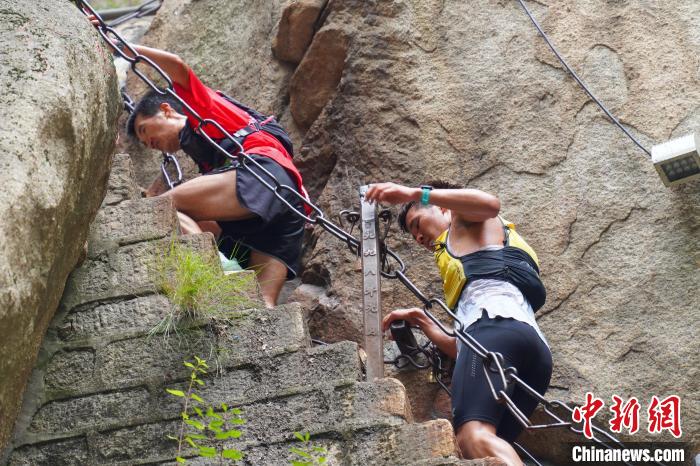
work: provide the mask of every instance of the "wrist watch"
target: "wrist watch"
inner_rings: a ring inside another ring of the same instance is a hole
[[[422,191],[421,199],[420,201],[422,205],[428,205],[429,203],[430,192],[433,190],[433,187],[429,185],[421,185],[420,188]]]

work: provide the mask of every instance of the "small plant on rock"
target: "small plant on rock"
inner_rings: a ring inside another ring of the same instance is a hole
[[[242,459],[244,455],[240,450],[220,446],[224,441],[241,438],[242,432],[237,428],[230,428],[226,425],[242,426],[246,421],[241,417],[242,411],[236,408],[230,408],[223,402],[219,407],[219,412],[215,411],[214,407],[197,393],[200,387],[205,385],[204,381],[199,377],[207,374],[208,365],[204,359],[194,356],[195,362],[184,361],[184,365],[191,369],[188,388],[186,392],[174,389],[165,389],[169,394],[182,399],[183,407],[181,414],[180,430],[178,436],[168,435],[169,439],[176,441],[178,445],[176,461],[181,464],[186,462],[185,456],[187,449],[202,457],[211,458],[218,457],[224,460],[229,460],[236,462]]]
[[[291,447],[290,451],[294,456],[290,460],[290,464],[293,466],[314,466],[325,465],[327,460],[327,450],[322,447],[313,445],[310,440],[310,434],[307,432],[303,434],[299,432],[294,432],[294,436],[302,443],[302,447]]]
[[[167,336],[172,331],[176,331],[178,322],[182,319],[216,318],[222,320],[229,320],[236,311],[254,306],[254,303],[250,296],[257,285],[252,274],[243,273],[223,274],[217,255],[197,251],[174,239],[163,255],[156,258],[152,272],[153,278],[158,290],[168,297],[173,304],[173,308],[151,332],[151,334],[163,333]]]

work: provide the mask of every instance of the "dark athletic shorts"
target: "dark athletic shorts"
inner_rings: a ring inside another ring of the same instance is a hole
[[[505,360],[505,367],[514,366],[520,378],[539,393],[543,395],[549,385],[552,369],[552,359],[549,349],[530,325],[510,318],[497,317],[491,320],[483,310],[482,317],[467,328],[467,333],[474,337],[487,350],[501,353]],[[484,373],[482,359],[466,346],[462,345],[455,366],[452,382],[452,397],[453,423],[455,430],[467,421],[476,420],[487,422],[497,426],[497,436],[513,443],[523,429],[521,425],[505,406],[495,402]],[[537,402],[519,387],[511,387],[507,394],[528,418],[537,406]],[[497,392],[502,387],[499,375],[488,372]]]
[[[295,214],[253,175],[248,169],[239,167],[236,162],[232,167],[213,171],[209,173],[219,173],[230,170],[236,169],[237,196],[241,205],[257,215],[253,218],[235,221],[221,221],[217,222],[222,230],[219,240],[219,250],[228,257],[235,257],[243,267],[247,267],[250,250],[255,250],[278,259],[286,265],[288,270],[287,279],[295,278],[299,271],[299,263],[305,220]],[[269,172],[282,184],[295,187],[295,183],[285,169],[268,157],[250,154],[252,158]],[[302,203],[286,189],[281,194],[292,205],[302,211]],[[267,175],[254,165],[249,163],[248,167],[272,184]]]

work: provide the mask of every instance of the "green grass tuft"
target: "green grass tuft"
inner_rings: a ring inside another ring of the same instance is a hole
[[[173,240],[161,256],[157,257],[153,268],[154,282],[159,292],[167,296],[173,304],[174,310],[167,315],[163,319],[151,332],[168,334],[172,331],[177,331],[177,323],[184,319],[195,320],[212,318],[228,320],[235,316],[236,311],[253,307],[256,303],[251,297],[257,285],[254,275],[249,273],[234,273],[226,275],[222,271],[219,257],[214,253],[206,253],[194,250],[181,242]]]

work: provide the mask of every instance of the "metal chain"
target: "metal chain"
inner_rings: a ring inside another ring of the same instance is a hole
[[[513,367],[504,367],[504,358],[500,353],[489,351],[469,334],[461,321],[447,305],[440,299],[425,296],[406,275],[406,266],[396,253],[386,248],[387,257],[396,260],[397,268],[388,267],[382,271],[382,276],[399,281],[419,299],[423,305],[423,311],[430,320],[435,323],[442,332],[457,339],[482,359],[484,372],[494,400],[506,406],[520,424],[527,430],[536,430],[565,427],[575,433],[583,435],[583,428],[580,424],[565,420],[559,415],[554,412],[562,409],[570,420],[574,410],[567,404],[558,400],[549,401],[518,377],[517,369]],[[515,404],[507,393],[511,388],[517,386],[543,406],[543,410],[554,422],[547,424],[533,424],[528,418]],[[590,440],[606,448],[624,448],[624,444],[609,432],[592,424],[593,436]],[[448,329],[430,310],[434,308],[442,309],[454,322],[454,330]],[[500,384],[498,388],[491,379],[489,373],[495,374]],[[442,387],[450,393],[444,383],[437,379]],[[434,364],[440,364],[439,360],[429,359]],[[422,368],[421,364],[415,367]]]
[[[113,19],[108,23],[110,27],[115,27],[133,19],[155,14],[161,6],[161,0],[149,0],[138,6],[124,14]]]
[[[360,246],[360,241],[342,228],[325,217],[323,211],[295,188],[281,183],[266,169],[246,153],[241,143],[220,125],[217,121],[201,117],[191,106],[175,93],[172,79],[155,63],[149,58],[140,54],[112,27],[107,24],[87,0],[79,0],[79,7],[86,16],[92,15],[98,20],[97,31],[114,52],[129,63],[132,71],[146,84],[158,94],[171,97],[181,104],[187,113],[199,123],[194,130],[207,141],[214,149],[227,158],[238,162],[240,168],[247,170],[265,187],[269,190],[296,215],[302,218],[308,223],[321,226],[324,230],[344,242],[355,255],[359,254]],[[208,127],[212,127],[224,135],[224,139],[230,141],[235,149],[233,155],[227,151],[204,130]],[[153,71],[166,83],[166,87],[160,87],[149,78],[138,67],[141,63]],[[295,206],[282,195],[286,190],[301,208]],[[129,98],[125,103],[125,107],[133,109],[133,101]],[[263,175],[251,170],[251,166],[256,167]],[[311,213],[307,214],[304,207],[308,207]],[[126,50],[132,55],[128,57]]]

